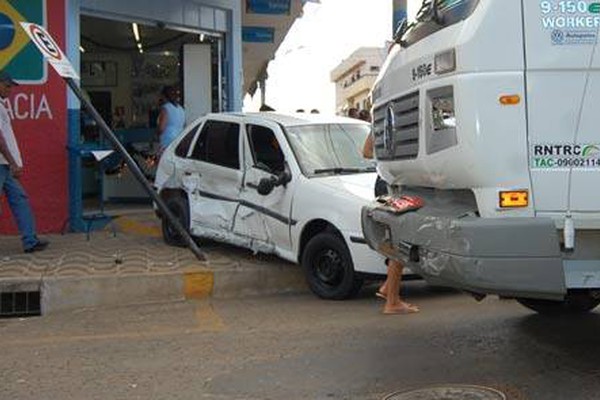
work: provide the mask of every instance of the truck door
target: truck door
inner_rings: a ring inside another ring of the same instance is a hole
[[[574,214],[600,211],[600,203],[596,200],[600,194],[600,127],[598,123],[598,105],[600,101],[600,54],[597,50],[598,30],[600,23],[600,3],[587,1],[560,1],[556,0],[536,1],[523,0],[526,49],[526,66],[529,147],[529,160],[532,179],[533,197],[537,213],[563,213],[569,208]]]

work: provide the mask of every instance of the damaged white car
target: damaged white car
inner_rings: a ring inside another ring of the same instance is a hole
[[[362,235],[361,208],[374,199],[375,169],[373,162],[362,157],[362,148],[371,126],[359,120],[310,114],[289,116],[272,113],[208,114],[194,123],[165,150],[158,167],[155,184],[166,204],[193,236],[212,239],[248,248],[256,252],[272,253],[303,266],[311,290],[320,297],[330,299],[343,299],[353,296],[360,288],[366,274],[385,274],[384,258],[368,247]],[[182,240],[164,217],[162,223],[164,240],[171,245],[181,244]]]

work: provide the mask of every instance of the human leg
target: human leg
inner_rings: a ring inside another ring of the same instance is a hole
[[[388,299],[387,298],[387,292],[388,284],[389,274],[385,276],[387,277],[383,283],[378,289],[376,293],[376,296],[384,300]],[[389,260],[389,258],[386,258],[385,263],[387,267]]]
[[[390,259],[387,264],[388,268],[387,278],[385,285],[387,289],[386,294],[386,302],[383,311],[384,314],[400,314],[415,313],[419,311],[418,307],[404,302],[401,299],[399,295],[403,269],[403,264],[399,261]]]
[[[39,241],[36,235],[34,217],[30,206],[28,197],[19,181],[12,176],[7,165],[0,165],[0,186],[6,195],[10,209],[17,224],[22,240],[23,248],[28,249],[37,245]]]

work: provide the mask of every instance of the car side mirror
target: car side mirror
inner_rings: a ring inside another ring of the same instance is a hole
[[[271,193],[275,187],[281,186],[285,186],[292,180],[292,176],[291,172],[287,163],[286,163],[283,171],[276,176],[272,176],[263,178],[259,181],[257,188],[257,192],[261,195],[265,196]]]
[[[281,185],[285,187],[292,179],[292,175],[289,166],[286,161],[284,165],[284,169],[277,177],[277,181],[276,186],[280,186]]]
[[[272,192],[275,187],[278,180],[278,178],[277,178],[273,176],[269,177],[263,178],[259,181],[257,188],[257,192],[261,195],[264,196],[268,195]]]

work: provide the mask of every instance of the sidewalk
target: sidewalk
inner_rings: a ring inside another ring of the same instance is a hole
[[[43,236],[51,242],[46,251],[29,254],[23,254],[19,238],[0,236],[0,292],[2,299],[0,306],[0,315],[6,315],[12,303],[34,302],[38,292],[42,314],[82,308],[180,300],[195,298],[219,297],[219,298],[306,291],[307,287],[300,267],[273,256],[253,255],[250,251],[222,244],[211,242],[199,245],[207,256],[207,262],[199,262],[188,249],[165,246],[160,233],[160,223],[150,212],[121,217],[116,220],[116,237],[109,229],[92,232],[88,241],[85,233]],[[23,293],[32,294],[34,300],[22,300]]]

